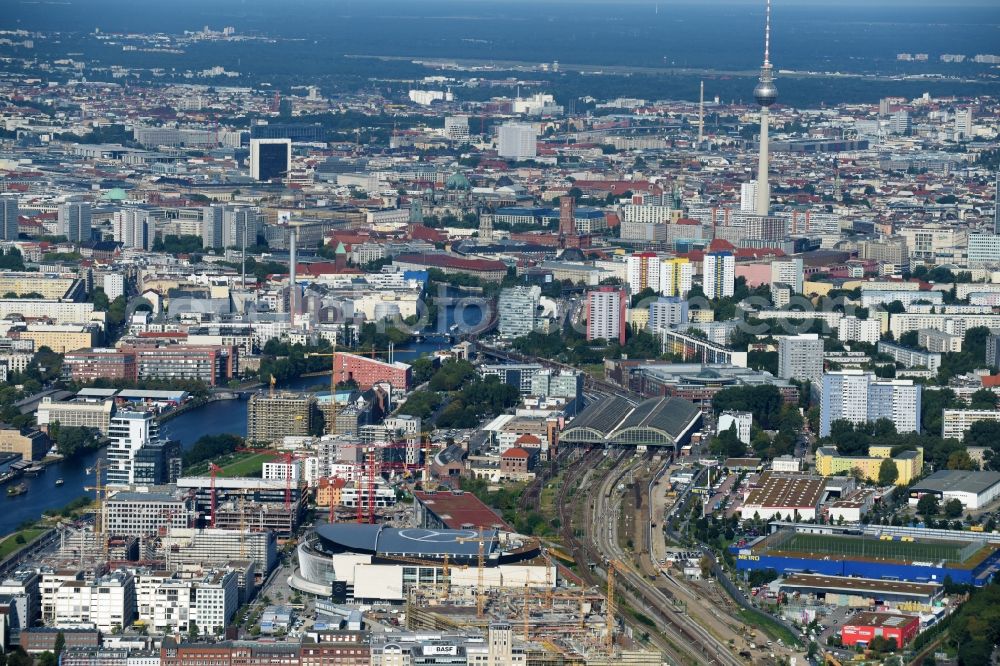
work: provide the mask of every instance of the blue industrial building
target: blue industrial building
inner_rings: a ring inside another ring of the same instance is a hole
[[[782,575],[797,573],[808,573],[876,579],[943,583],[947,577],[956,584],[969,584],[980,587],[990,584],[1000,564],[1000,548],[995,548],[980,562],[970,567],[958,566],[945,566],[941,563],[921,562],[903,562],[871,561],[858,558],[835,558],[831,556],[822,558],[809,558],[777,554],[759,554],[748,548],[732,547],[731,551],[735,557],[738,570],[760,570],[773,569]]]

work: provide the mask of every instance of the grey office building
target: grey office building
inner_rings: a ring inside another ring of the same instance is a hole
[[[92,215],[91,204],[86,202],[68,202],[59,207],[57,216],[59,233],[65,236],[69,242],[80,243],[89,242],[91,238],[91,219]]]
[[[4,195],[0,197],[0,239],[5,240],[17,240],[18,236],[18,217],[19,213],[18,198],[16,195]]]

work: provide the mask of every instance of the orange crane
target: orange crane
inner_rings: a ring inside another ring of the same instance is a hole
[[[103,483],[102,475],[103,471],[102,466],[102,461],[99,457],[95,464],[94,471],[96,479],[95,486],[88,486],[83,489],[95,492],[96,502],[95,521],[94,532],[96,537],[101,539],[102,545],[101,545],[105,560],[107,560],[108,550],[108,536],[105,532],[105,528],[103,516],[103,510],[107,497],[108,489]]]
[[[293,461],[306,459],[307,456],[296,454],[292,452],[279,450],[249,447],[240,447],[234,450],[241,453],[271,454],[277,457],[282,458],[284,463],[287,467],[285,477],[286,484],[284,502],[286,511],[290,510],[291,506],[291,495],[292,465]]]
[[[477,618],[483,618],[485,613],[486,596],[485,587],[485,544],[487,540],[483,526],[478,526],[476,537],[457,537],[456,543],[464,543],[474,541],[478,542],[477,565],[477,585],[476,596]],[[488,539],[491,544],[497,539],[496,534],[491,534]]]
[[[381,559],[403,562],[420,566],[436,568],[440,567],[442,569],[441,588],[439,595],[441,599],[447,599],[450,594],[450,571],[455,566],[450,564],[450,555],[445,553],[442,561],[426,560],[401,556],[391,555],[379,555]],[[468,565],[458,565],[457,568],[466,569]]]
[[[609,560],[607,573],[606,628],[607,633],[606,638],[606,646],[609,655],[613,654],[615,645],[614,642],[614,630],[616,626],[615,609],[615,574],[623,565],[617,560]]]

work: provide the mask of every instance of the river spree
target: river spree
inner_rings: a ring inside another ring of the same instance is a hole
[[[24,522],[38,519],[44,511],[61,507],[85,494],[94,496],[84,488],[94,485],[96,480],[92,472],[97,459],[105,453],[101,450],[67,461],[48,466],[45,472],[36,477],[23,476],[0,487],[0,535],[8,534]],[[246,436],[247,400],[222,400],[211,402],[166,421],[161,426],[162,437],[178,441],[185,450],[202,436],[225,433]],[[395,353],[395,360],[408,362],[449,345],[441,339],[429,339],[422,342],[408,344],[406,350]],[[283,387],[290,390],[329,389],[329,375],[301,378]],[[24,483],[29,492],[13,497],[6,496],[6,488],[17,483]],[[55,483],[61,477],[65,482],[57,487]]]

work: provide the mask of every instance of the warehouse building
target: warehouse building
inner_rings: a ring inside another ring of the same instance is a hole
[[[940,470],[911,486],[908,503],[915,506],[921,497],[926,494],[933,494],[943,503],[952,499],[958,499],[966,509],[979,509],[994,501],[1000,494],[1000,472],[990,471]]]
[[[869,645],[874,638],[879,637],[895,642],[897,649],[906,646],[918,633],[920,624],[919,617],[899,614],[863,611],[857,614],[845,622],[841,629],[841,639],[844,647],[853,647],[857,645]]]
[[[990,584],[1000,562],[1000,544],[990,543],[974,534],[963,532],[946,533],[946,537],[877,535],[827,526],[803,526],[794,528],[781,528],[746,545],[730,548],[736,559],[738,570],[774,570],[781,575],[809,573],[833,576],[925,583],[943,583],[948,579],[958,584],[969,584],[979,587]]]
[[[748,520],[756,518],[770,520],[774,518],[807,521],[815,519],[817,510],[822,500],[826,486],[825,480],[820,477],[767,471],[761,474],[756,483],[751,489],[741,508],[741,519]]]

